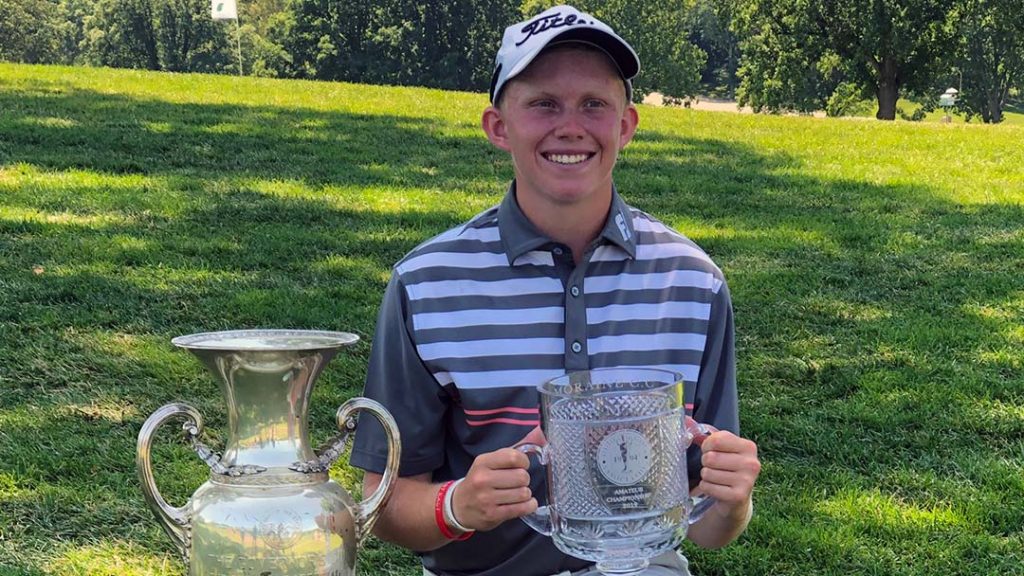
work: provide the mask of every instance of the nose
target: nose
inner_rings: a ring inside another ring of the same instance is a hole
[[[554,135],[560,139],[578,140],[583,138],[585,134],[585,130],[578,112],[574,110],[569,110],[562,114],[555,129]]]

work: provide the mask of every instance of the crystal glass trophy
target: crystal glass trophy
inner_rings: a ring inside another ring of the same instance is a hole
[[[689,493],[686,452],[692,441],[714,430],[685,416],[684,383],[680,374],[656,369],[624,368],[575,372],[549,381],[539,386],[542,427],[548,445],[523,444],[517,447],[526,454],[536,454],[546,467],[549,504],[523,520],[535,530],[551,536],[556,546],[567,554],[596,562],[596,569],[604,574],[622,576],[642,574],[652,558],[678,547],[690,526],[714,503],[711,499],[694,500]]]

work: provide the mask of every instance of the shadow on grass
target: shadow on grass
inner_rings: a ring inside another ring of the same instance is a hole
[[[61,539],[113,537],[147,548],[162,537],[136,489],[132,448],[140,423],[157,406],[175,398],[197,403],[215,437],[224,420],[214,381],[185,353],[170,350],[170,336],[202,330],[265,326],[348,330],[365,337],[358,347],[334,361],[318,387],[312,418],[320,435],[330,434],[333,407],[359,390],[379,300],[391,265],[412,246],[464,219],[457,207],[442,203],[385,211],[366,204],[360,194],[429,189],[500,196],[510,163],[480,137],[453,137],[440,120],[279,108],[167,103],[51,86],[0,94],[0,160],[9,167],[1,206],[24,217],[0,218],[0,477],[11,477],[19,496],[0,495],[0,524],[13,523],[25,539],[46,541],[62,517]],[[999,406],[1021,404],[1022,363],[1012,355],[1014,323],[1005,314],[1024,293],[1019,271],[1024,265],[1023,210],[1019,205],[955,205],[924,187],[819,179],[800,174],[800,160],[732,142],[644,130],[623,156],[616,179],[627,199],[687,233],[710,253],[727,273],[736,305],[745,433],[757,441],[767,466],[761,485],[768,512],[792,513],[797,522],[753,524],[749,546],[722,557],[697,552],[704,574],[746,567],[754,574],[777,549],[814,548],[822,557],[807,559],[800,569],[833,569],[837,558],[870,572],[896,573],[900,559],[862,553],[887,521],[843,530],[847,519],[825,513],[792,487],[832,494],[845,490],[896,493],[909,503],[958,505],[980,531],[963,537],[980,546],[1024,522],[1024,510],[995,507],[996,502],[1024,500],[1024,488],[987,473],[992,459],[1013,458],[1024,435],[1024,419],[1003,415]],[[168,438],[160,454],[162,487],[179,502],[199,484],[203,468]],[[928,528],[892,531],[900,546],[918,546]],[[951,559],[947,573],[963,574],[1001,567],[997,558],[964,569]],[[795,557],[781,554],[774,565],[777,573],[805,573],[781,569]],[[59,173],[72,169],[85,175],[70,182]],[[835,537],[815,538],[815,525]],[[298,182],[299,195],[280,192]],[[905,475],[925,469],[928,479]]]
[[[194,178],[245,176],[275,180],[299,180],[313,185],[406,186],[424,184],[438,188],[465,190],[468,182],[479,177],[481,165],[509,165],[503,153],[482,144],[484,139],[443,135],[440,124],[424,118],[389,115],[364,115],[284,107],[207,104],[176,104],[158,100],[147,100],[46,83],[28,84],[28,89],[0,90],[0,107],[8,115],[0,123],[5,138],[0,149],[0,163],[24,162],[49,170],[81,169],[116,174],[176,174]]]

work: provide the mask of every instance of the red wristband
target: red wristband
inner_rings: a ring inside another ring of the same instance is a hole
[[[435,502],[435,520],[438,527],[443,536],[450,540],[463,541],[471,537],[476,532],[472,531],[456,535],[447,524],[444,517],[444,505],[445,495],[456,481],[452,480],[444,483],[441,487],[437,495]]]

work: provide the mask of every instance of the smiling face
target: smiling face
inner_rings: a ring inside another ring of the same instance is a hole
[[[527,69],[508,83],[500,96],[499,107],[490,107],[484,112],[482,124],[491,142],[512,155],[517,185],[517,201],[530,219],[546,209],[585,206],[594,211],[607,210],[611,196],[612,172],[618,153],[630,140],[636,130],[638,119],[635,107],[627,101],[623,81],[609,58],[603,52],[567,44],[548,50],[531,63]]]

